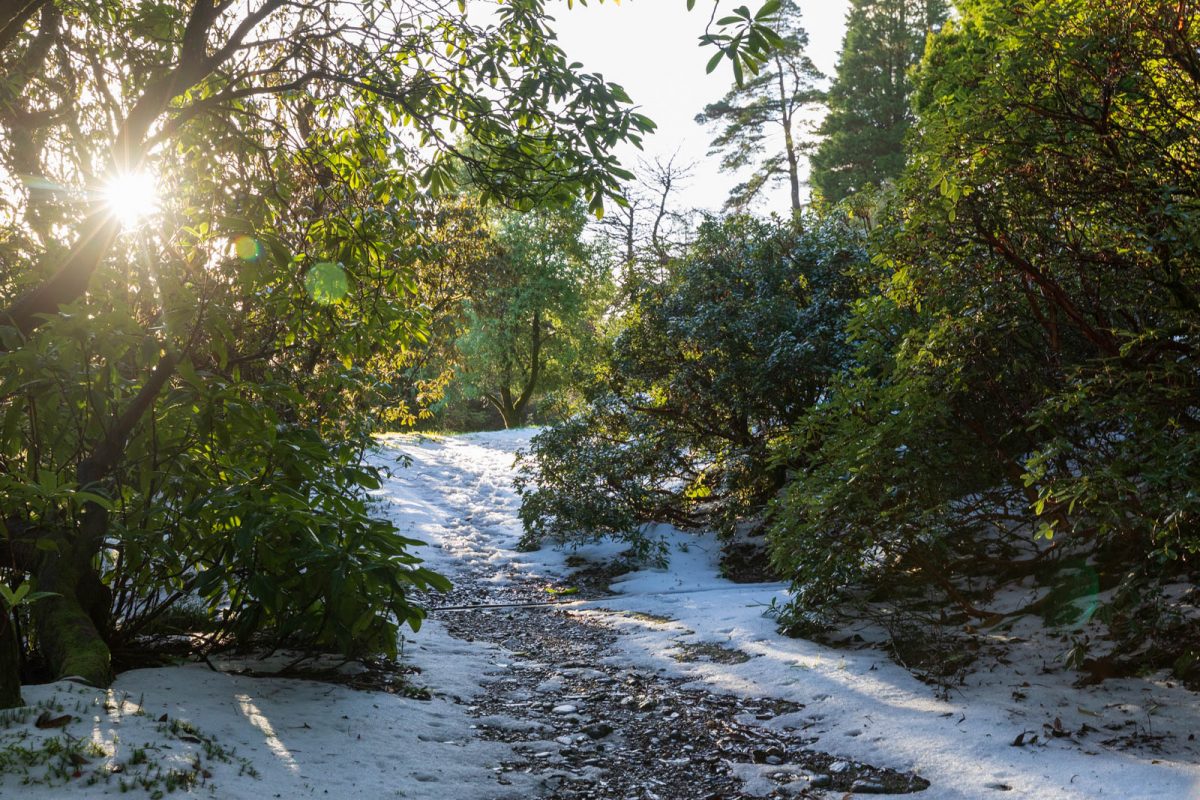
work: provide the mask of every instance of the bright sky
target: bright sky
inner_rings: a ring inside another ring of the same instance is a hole
[[[627,167],[635,167],[638,155],[668,157],[678,148],[681,162],[695,161],[695,170],[682,197],[677,199],[682,205],[718,210],[739,177],[718,172],[718,157],[706,155],[713,133],[692,121],[705,105],[720,98],[732,85],[732,73],[725,61],[709,76],[704,67],[714,51],[698,46],[698,37],[703,33],[712,7],[701,1],[688,13],[685,0],[624,0],[618,6],[610,0],[602,5],[593,0],[589,6],[567,9],[565,1],[552,5],[560,41],[569,58],[582,62],[588,71],[602,73],[607,80],[621,84],[644,112],[659,124],[657,132],[647,139],[644,155],[632,148],[621,153]],[[810,40],[809,55],[825,74],[832,76],[844,30],[848,0],[799,0]],[[788,205],[786,186],[779,186],[759,204],[759,210],[786,212]],[[736,5],[730,0],[722,0],[726,6]]]

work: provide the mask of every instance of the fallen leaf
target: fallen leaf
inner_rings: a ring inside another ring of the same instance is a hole
[[[64,727],[74,719],[69,713],[58,717],[52,717],[50,711],[45,711],[35,720],[35,726],[40,729],[51,729]]]

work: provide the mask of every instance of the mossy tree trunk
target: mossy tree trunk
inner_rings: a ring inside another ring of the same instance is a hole
[[[112,680],[111,656],[104,632],[109,628],[110,596],[93,567],[94,556],[98,551],[90,537],[81,537],[73,542],[60,541],[60,552],[44,556],[36,575],[38,590],[54,593],[34,603],[31,608],[39,648],[55,678],[78,677],[93,686],[108,686]],[[90,520],[85,519],[84,529]]]
[[[55,546],[39,558],[35,574],[38,591],[53,593],[32,605],[31,609],[38,646],[55,678],[78,677],[95,686],[108,686],[113,678],[110,650],[106,638],[111,622],[111,594],[101,581],[96,566],[108,534],[109,520],[106,507],[90,501],[84,503],[81,515],[73,529],[48,537]],[[181,356],[167,354],[162,357],[136,396],[116,419],[104,438],[77,468],[77,483],[83,489],[101,494],[124,455],[128,438],[138,422],[152,407],[156,398],[173,374]]]

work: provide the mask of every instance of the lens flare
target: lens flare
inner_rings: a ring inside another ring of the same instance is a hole
[[[155,212],[158,208],[157,188],[153,179],[147,174],[140,172],[130,172],[114,176],[105,185],[102,191],[102,197],[109,210],[120,222],[123,227],[135,227]]]
[[[234,239],[233,244],[234,253],[239,258],[247,262],[256,262],[263,256],[263,247],[258,241],[251,237],[246,235],[240,235]]]

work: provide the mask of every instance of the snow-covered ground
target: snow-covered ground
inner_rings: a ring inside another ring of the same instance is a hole
[[[629,573],[615,584],[618,596],[576,606],[625,631],[612,661],[683,677],[713,691],[794,701],[804,707],[763,724],[803,728],[821,750],[901,770],[914,770],[932,782],[925,798],[1200,798],[1200,750],[1192,734],[1200,731],[1198,697],[1163,678],[1112,680],[1092,689],[1072,688],[1073,674],[1055,667],[1061,643],[1013,649],[1013,663],[979,671],[947,701],[875,650],[838,650],[778,635],[763,609],[786,596],[783,584],[737,585],[716,576],[717,542],[662,527],[655,531],[671,545],[670,568]],[[497,783],[496,765],[512,753],[508,745],[476,739],[465,704],[512,656],[491,646],[452,639],[434,618],[417,635],[409,633],[406,654],[422,671],[419,681],[436,695],[429,702],[305,681],[257,678],[215,672],[204,665],[126,672],[107,693],[63,683],[25,688],[26,701],[41,704],[22,721],[0,721],[0,748],[22,735],[27,743],[58,733],[29,724],[41,712],[77,718],[64,729],[77,741],[94,743],[77,777],[67,773],[53,786],[21,786],[22,775],[0,763],[0,799],[115,796],[150,764],[164,773],[195,782],[190,791],[216,798],[309,797],[501,798],[534,796],[532,780],[508,771],[509,786]],[[376,462],[393,468],[378,498],[404,534],[430,542],[421,553],[432,566],[451,575],[471,572],[499,585],[521,578],[562,577],[568,573],[563,552],[517,553],[519,501],[511,486],[513,454],[528,443],[529,430],[439,438],[400,436],[382,439]],[[715,643],[751,656],[744,664],[681,662],[671,657],[682,643]],[[575,552],[590,559],[610,558],[622,548],[603,542]],[[1158,749],[1100,744],[1133,733]],[[1081,736],[1052,736],[1056,720],[1061,733],[1091,729]],[[407,470],[397,461],[403,454],[413,461]]]

